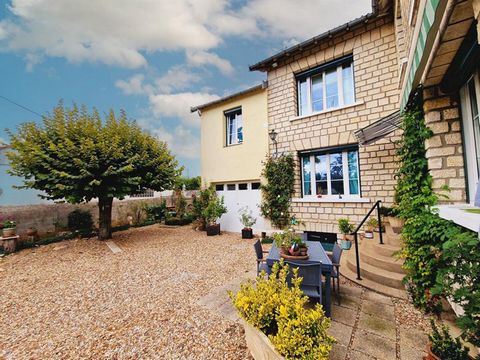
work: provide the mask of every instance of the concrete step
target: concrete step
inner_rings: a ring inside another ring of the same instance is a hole
[[[362,254],[362,249],[365,247],[369,249],[372,253],[382,255],[380,256],[392,257],[394,253],[395,253],[401,249],[399,246],[395,246],[387,244],[383,244],[383,245],[369,239],[364,239],[360,245],[360,249]]]
[[[398,289],[383,285],[366,278],[362,276],[362,280],[358,280],[357,277],[356,272],[351,270],[346,266],[341,266],[341,275],[355,283],[360,285],[370,290],[389,296],[405,300],[407,299],[407,294],[404,288]]]
[[[381,255],[373,250],[373,247],[367,246],[361,246],[361,250],[360,254],[361,262],[370,264],[371,265],[388,271],[395,272],[400,274],[404,274],[404,270],[402,268],[403,260],[390,256]]]
[[[361,276],[368,279],[383,285],[393,288],[399,289],[403,289],[402,278],[403,280],[404,275],[399,273],[386,270],[372,265],[360,259]],[[356,272],[356,265],[355,256],[346,256],[347,266],[351,271]]]

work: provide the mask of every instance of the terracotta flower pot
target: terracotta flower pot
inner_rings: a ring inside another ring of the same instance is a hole
[[[2,229],[2,233],[4,238],[11,237],[16,235],[16,229],[15,227],[13,228],[4,228]]]
[[[433,353],[431,347],[431,343],[428,343],[427,346],[427,355],[423,357],[423,360],[442,360]]]

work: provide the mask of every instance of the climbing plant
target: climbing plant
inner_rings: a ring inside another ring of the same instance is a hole
[[[291,221],[290,208],[291,198],[294,192],[294,160],[291,154],[274,157],[267,157],[263,164],[262,176],[266,179],[266,183],[261,186],[262,196],[261,211],[263,216],[271,221],[274,227],[282,229],[289,225]]]

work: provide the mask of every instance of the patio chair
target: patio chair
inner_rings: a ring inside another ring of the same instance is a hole
[[[332,252],[332,257],[331,257],[333,268],[331,276],[332,278],[332,283],[333,291],[336,293],[337,297],[337,302],[339,306],[341,300],[340,295],[340,265],[341,257],[343,250],[338,244],[334,244],[334,246]],[[335,280],[336,278],[337,286],[337,290],[335,290]]]
[[[306,296],[317,299],[321,304],[322,294],[321,267],[322,265],[318,263],[312,264],[303,263],[291,261],[286,260],[285,263],[289,265],[290,269],[297,268],[299,269],[298,276],[303,278],[301,289]],[[293,273],[290,271],[287,278],[290,283],[293,277]]]
[[[263,250],[260,240],[258,240],[254,245],[255,250],[256,254],[257,268],[257,277],[263,269],[268,275],[269,273],[269,269],[266,263],[266,259],[263,256],[264,253],[268,253],[268,251]]]

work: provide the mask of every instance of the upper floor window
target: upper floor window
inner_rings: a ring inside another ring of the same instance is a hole
[[[243,126],[242,111],[241,107],[236,109],[225,112],[226,124],[226,142],[227,146],[232,145],[241,144],[243,141]]]
[[[301,156],[302,172],[302,188],[304,196],[313,196],[320,197],[332,195],[349,195],[360,196],[360,191],[359,172],[358,149],[354,148],[344,150],[338,150],[322,151]]]
[[[306,115],[325,110],[346,106],[355,102],[354,80],[353,67],[353,56],[349,56],[339,59],[297,75],[298,103],[298,115]]]

